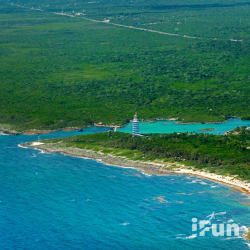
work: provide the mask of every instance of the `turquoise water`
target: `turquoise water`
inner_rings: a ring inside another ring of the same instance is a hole
[[[20,135],[15,137],[0,135],[0,187],[0,249],[8,250],[19,249],[63,250],[78,249],[183,249],[250,249],[242,237],[214,237],[208,232],[205,237],[190,238],[193,232],[191,219],[195,217],[201,220],[213,212],[226,212],[226,214],[216,216],[214,223],[224,223],[231,219],[242,228],[250,226],[250,207],[242,203],[250,203],[250,196],[233,190],[228,186],[193,176],[183,175],[149,176],[137,170],[106,165],[93,160],[66,156],[58,153],[46,154],[38,150],[28,149],[18,147],[19,143],[37,139],[37,136]],[[58,132],[39,136],[43,138],[65,137],[81,133],[73,132]],[[105,128],[94,128],[86,128],[83,133],[94,133],[108,130]]]
[[[144,134],[149,133],[163,133],[184,132],[194,132],[192,131],[204,133],[204,131],[199,131],[199,129],[204,128],[214,128],[214,131],[210,131],[205,133],[216,134],[224,134],[227,130],[232,130],[238,126],[248,126],[250,123],[250,121],[245,121],[238,119],[230,119],[229,121],[225,123],[211,124],[187,124],[185,125],[177,124],[176,125],[177,121],[157,121],[153,123],[141,122],[140,123],[140,133]],[[128,125],[122,128],[118,128],[118,131],[131,133],[132,129],[132,123],[129,123]],[[167,125],[162,125],[165,124]]]

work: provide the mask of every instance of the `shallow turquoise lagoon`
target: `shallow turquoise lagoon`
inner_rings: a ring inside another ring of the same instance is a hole
[[[163,133],[184,132],[194,132],[192,131],[204,133],[219,134],[223,134],[227,131],[235,129],[238,126],[248,126],[250,123],[250,121],[246,121],[238,119],[234,118],[236,119],[231,119],[227,122],[223,123],[211,124],[177,124],[177,121],[157,121],[153,123],[141,122],[140,123],[140,133],[144,134],[149,133]],[[131,133],[132,129],[132,123],[129,123],[128,125],[122,128],[118,128],[118,131]],[[199,131],[199,129],[203,129],[205,128],[214,128],[214,131],[205,132],[203,131]],[[165,124],[167,125],[162,125]]]

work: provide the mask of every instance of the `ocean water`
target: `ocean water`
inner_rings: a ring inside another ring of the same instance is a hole
[[[19,147],[18,143],[35,140],[37,136],[22,135],[18,136],[8,136],[0,135],[0,235],[0,249],[9,250],[18,249],[59,250],[82,249],[183,249],[249,249],[248,243],[241,237],[227,236],[216,237],[207,231],[205,236],[192,237],[192,217],[201,220],[207,220],[206,216],[214,212],[227,212],[221,215],[215,216],[213,223],[225,223],[232,220],[241,228],[241,232],[250,225],[250,197],[226,185],[220,184],[209,180],[187,175],[180,175],[150,176],[132,168],[122,168],[108,165],[89,159],[67,156],[57,153],[47,154],[37,150]],[[80,133],[74,131],[70,132],[58,132],[39,136],[43,138],[64,137]],[[82,133],[93,133],[107,130],[107,128],[88,128]]]

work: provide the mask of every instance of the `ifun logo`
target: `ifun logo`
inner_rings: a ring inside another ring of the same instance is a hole
[[[214,217],[217,215],[227,214],[224,212],[217,213],[214,212],[210,215],[206,217],[210,217],[209,220],[201,220],[198,222],[197,218],[192,218],[192,233],[193,231],[192,237],[203,236],[205,236],[205,233],[208,232],[212,231],[212,235],[215,236],[232,236],[232,232],[234,232],[234,236],[239,236],[239,228],[238,224],[233,223],[233,224],[224,223],[216,224],[212,224],[211,221],[216,218]],[[199,228],[198,230],[198,226],[199,224]]]

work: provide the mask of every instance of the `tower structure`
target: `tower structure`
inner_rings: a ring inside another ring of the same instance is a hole
[[[133,128],[133,132],[132,130],[134,137],[136,135],[140,135],[139,128],[139,121],[137,117],[137,113],[136,115],[135,113],[132,126]]]

